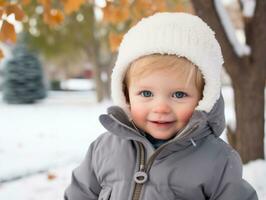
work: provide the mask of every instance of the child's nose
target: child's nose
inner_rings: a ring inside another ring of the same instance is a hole
[[[153,112],[156,113],[169,113],[171,110],[170,106],[165,102],[160,102],[156,103],[156,104],[153,109]]]

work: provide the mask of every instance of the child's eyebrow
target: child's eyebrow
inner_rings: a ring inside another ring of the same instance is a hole
[[[171,86],[170,85],[169,90],[174,91],[187,91],[193,88],[187,87],[179,87]],[[137,85],[135,88],[138,90],[151,90],[155,88],[151,85],[152,86],[141,85]]]
[[[139,90],[145,90],[152,89],[154,87],[148,86],[141,86],[139,85],[134,88],[137,88]]]

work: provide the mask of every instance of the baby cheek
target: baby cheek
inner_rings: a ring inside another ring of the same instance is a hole
[[[131,114],[132,117],[135,122],[137,122],[142,121],[144,117],[143,114],[144,116],[143,108],[141,108],[137,106],[132,106],[130,110]]]
[[[191,109],[187,110],[183,110],[178,113],[178,117],[179,121],[181,121],[185,123],[187,123],[191,117],[194,110],[189,110]]]

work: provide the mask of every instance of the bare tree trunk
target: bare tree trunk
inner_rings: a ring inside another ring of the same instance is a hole
[[[111,56],[110,61],[106,67],[107,79],[106,84],[107,98],[111,98],[111,76],[112,70],[114,66],[117,54],[118,53],[112,53]]]
[[[101,69],[100,65],[97,61],[97,55],[95,59],[96,62],[94,62],[94,78],[96,86],[97,102],[99,102],[103,101],[104,97],[104,85],[102,80],[101,77],[102,72]]]
[[[264,117],[264,80],[259,78],[255,79],[249,77],[239,80],[238,84],[233,84],[234,91],[235,97],[235,107],[237,122],[237,129],[232,134],[236,135],[235,147],[239,152],[244,163],[246,163],[250,160],[254,160],[260,158],[264,158],[264,147],[263,149],[264,141]]]
[[[89,12],[93,13],[91,15],[90,23],[88,24],[91,24],[93,32],[90,40],[85,47],[88,57],[93,64],[93,76],[95,83],[97,99],[97,102],[101,102],[104,98],[104,86],[101,76],[102,71],[100,61],[99,63],[100,57],[100,44],[98,40],[97,42],[96,33],[97,28],[95,25],[95,18],[93,8],[93,6],[91,6]]]
[[[261,5],[257,5],[257,10],[260,10],[259,17],[255,18],[253,23],[248,22],[254,27],[248,27],[248,35],[247,41],[252,41],[250,45],[252,52],[250,56],[238,57],[235,53],[225,33],[225,31],[215,10],[214,4],[213,0],[192,0],[196,13],[214,29],[216,33],[216,37],[221,45],[225,61],[225,67],[232,80],[232,84],[234,89],[236,118],[236,130],[232,130],[228,127],[228,141],[239,153],[244,163],[260,158],[264,158],[264,94],[266,61],[265,56],[262,56],[262,51],[265,55],[266,25],[265,14],[265,2],[259,1]]]

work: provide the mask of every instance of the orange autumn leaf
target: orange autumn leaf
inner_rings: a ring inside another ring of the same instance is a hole
[[[152,2],[148,0],[136,0],[136,8],[139,10],[145,10],[149,9],[153,6],[153,2]]]
[[[175,10],[177,12],[184,12],[186,10],[183,4],[180,3],[176,5]]]
[[[117,23],[125,21],[127,18],[128,20],[129,15],[129,11],[126,9],[117,8],[113,13],[113,22],[116,22]]]
[[[15,15],[15,19],[19,21],[21,21],[24,17],[24,13],[20,7],[16,4],[10,4],[6,7],[6,11],[7,15],[13,14]]]
[[[156,12],[162,12],[167,10],[167,8],[166,1],[158,0],[154,0],[153,3],[153,10]]]
[[[120,0],[120,4],[123,6],[129,6],[129,0]]]
[[[62,11],[55,9],[50,9],[52,10],[47,10],[44,14],[44,22],[50,26],[53,27],[59,25],[64,20],[64,16],[62,12]]]
[[[122,40],[123,36],[122,34],[115,34],[111,32],[110,34],[109,32],[109,42],[111,51],[114,52],[117,50]]]
[[[128,19],[130,14],[128,4],[124,4],[122,5],[116,6],[109,2],[107,2],[107,6],[104,8],[103,9],[103,15],[104,13],[103,19],[104,21],[109,22],[116,24],[120,22],[122,22]]]
[[[48,172],[47,177],[48,180],[52,180],[56,178],[57,176],[54,174],[50,172]]]
[[[71,14],[71,13],[76,11],[79,10],[80,6],[84,4],[85,2],[85,0],[62,0],[63,6],[64,6],[64,10],[66,14]]]
[[[2,50],[0,48],[0,61],[4,56],[4,54]]]
[[[13,24],[11,24],[5,20],[4,20],[1,28],[0,35],[0,40],[6,42],[10,42],[15,43],[16,41],[16,36],[15,29]]]
[[[0,19],[1,19],[4,12],[4,11],[1,7],[0,9]]]
[[[109,22],[110,22],[110,18],[112,17],[112,10],[114,9],[114,5],[110,2],[106,2],[106,6],[102,9],[103,11],[103,20]]]

